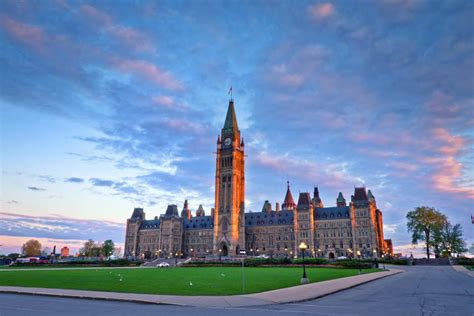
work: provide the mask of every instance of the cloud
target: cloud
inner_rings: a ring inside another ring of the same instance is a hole
[[[341,189],[345,186],[364,183],[363,179],[354,176],[349,173],[346,163],[327,163],[317,162],[314,160],[309,160],[296,158],[289,155],[283,155],[271,154],[266,152],[262,152],[255,158],[254,162],[264,167],[272,169],[272,170],[284,175],[290,176],[297,179],[303,179],[319,186],[326,186],[333,189],[337,188]]]
[[[29,186],[28,189],[34,191],[46,191],[46,189],[38,187],[33,186]]]
[[[92,178],[88,180],[95,186],[104,187],[112,187],[114,184],[114,182],[110,180],[105,180],[97,178]]]
[[[20,23],[8,17],[3,16],[0,20],[0,24],[11,36],[17,40],[27,44],[37,50],[43,50],[45,45],[48,40],[48,36],[41,27],[29,24]]]
[[[84,179],[75,177],[70,177],[72,178],[68,178],[64,181],[66,182],[75,183],[80,183],[84,182]]]
[[[81,239],[85,239],[92,238],[102,240],[114,237],[115,240],[120,240],[123,238],[124,224],[110,221],[85,219],[78,219],[61,216],[33,216],[4,212],[0,212],[0,235],[15,236],[35,236],[39,238]]]
[[[319,4],[315,4],[309,7],[308,10],[312,17],[313,17],[318,20],[326,19],[327,18],[331,16],[335,13],[335,9],[332,3],[321,3]]]
[[[145,79],[154,84],[160,87],[175,91],[181,91],[184,89],[183,84],[178,81],[174,78],[170,72],[161,70],[154,64],[144,60],[140,60],[124,59],[115,58],[111,63],[114,68],[122,72],[134,75],[142,79]]]
[[[139,51],[153,51],[153,46],[149,37],[145,34],[132,27],[122,25],[114,21],[113,17],[106,13],[91,5],[82,5],[80,11],[91,20],[101,26],[103,31],[109,34],[124,44],[129,48]]]

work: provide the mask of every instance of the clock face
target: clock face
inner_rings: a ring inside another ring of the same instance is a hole
[[[231,143],[232,142],[230,138],[226,138],[224,142],[225,146],[229,146]]]

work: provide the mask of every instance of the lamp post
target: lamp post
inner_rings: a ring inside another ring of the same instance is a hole
[[[347,250],[349,254],[349,259],[352,259],[352,249],[351,248],[347,248],[349,249]]]
[[[289,248],[285,247],[285,257],[288,258],[288,249]]]
[[[377,269],[379,266],[377,260],[377,255],[376,257],[377,251],[375,248],[373,251],[373,256],[375,260],[375,265]]]
[[[384,254],[380,255],[382,256],[383,264],[383,269],[385,272],[385,257],[384,259],[385,255]]]
[[[300,246],[299,244],[299,249],[300,249],[302,253],[303,265],[303,275],[301,279],[301,284],[305,284],[309,283],[309,279],[307,277],[305,267],[305,259],[304,261],[305,250],[307,249],[307,245],[303,242],[301,242]]]
[[[194,252],[193,254],[194,249],[192,248],[190,249],[191,253],[191,258],[195,257],[194,256]]]
[[[221,257],[222,249],[219,249],[219,261],[221,261]]]
[[[356,250],[358,251],[356,252],[359,260],[358,259],[359,274],[361,274],[361,265],[360,267],[361,254],[360,250]]]
[[[175,256],[175,266],[177,266],[177,258],[178,254],[176,251]]]
[[[318,248],[318,257],[321,257],[321,250],[322,249]]]

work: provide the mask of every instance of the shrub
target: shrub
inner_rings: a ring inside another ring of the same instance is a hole
[[[454,260],[453,260],[456,264],[461,265],[474,265],[474,258],[469,258],[463,257],[461,258],[457,258]]]
[[[305,258],[304,263],[305,261],[305,264],[313,265],[317,265],[328,264],[328,260],[324,258]],[[298,259],[294,259],[293,262],[295,264],[302,264],[303,262],[303,260],[299,258]]]
[[[330,264],[341,267],[350,268],[354,268],[369,269],[373,267],[373,263],[371,262],[365,262],[357,260],[339,260]]]

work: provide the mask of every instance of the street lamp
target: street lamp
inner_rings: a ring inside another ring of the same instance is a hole
[[[219,261],[221,261],[221,257],[222,249],[219,249]]]
[[[175,255],[175,264],[177,267],[177,260],[178,252],[176,252]]]
[[[349,259],[352,259],[352,249],[350,248],[349,247],[347,251],[349,252]]]
[[[322,249],[318,248],[318,257],[321,257],[321,250]]]
[[[356,254],[357,254],[359,260],[358,261],[359,270],[359,274],[361,274],[361,269],[360,262],[361,258],[359,257],[361,257],[361,253],[360,250],[357,250]]]
[[[383,269],[385,272],[385,257],[384,259],[385,255],[386,254],[382,254],[381,256],[383,261]]]
[[[373,256],[375,260],[375,265],[377,269],[379,266],[377,260],[377,255],[376,257],[377,251],[375,248],[373,251]]]
[[[300,246],[299,244],[299,249],[300,249],[302,253],[303,265],[303,275],[301,279],[301,284],[305,284],[309,283],[309,279],[307,277],[305,268],[305,264],[304,257],[306,248],[307,250],[307,245],[303,242],[301,242]]]

